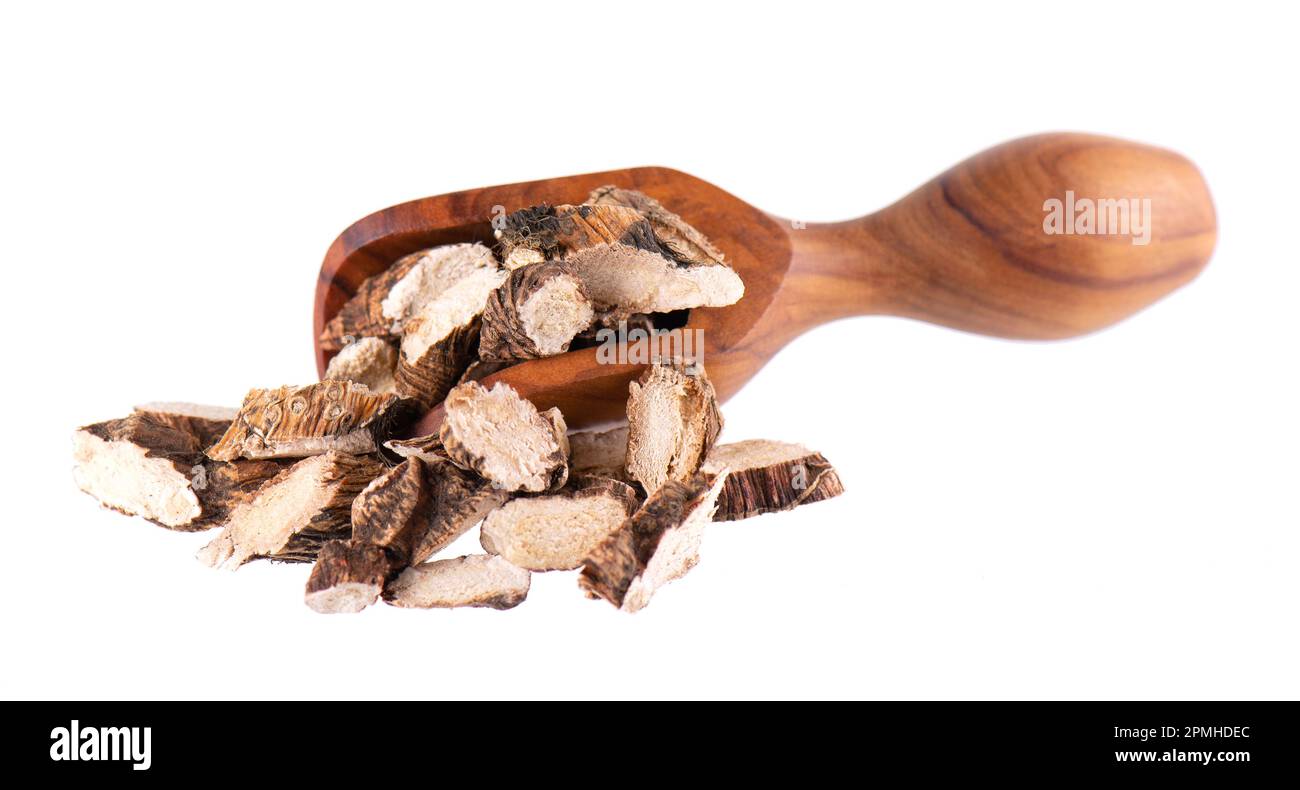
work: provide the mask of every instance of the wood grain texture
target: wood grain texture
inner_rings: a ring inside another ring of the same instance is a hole
[[[947,171],[888,208],[855,221],[802,226],[774,217],[695,177],[665,168],[637,168],[465,191],[405,203],[371,215],[346,230],[328,251],[318,282],[314,338],[364,279],[409,253],[432,245],[469,241],[491,244],[493,214],[541,203],[581,203],[592,189],[610,184],[647,193],[707,236],[745,282],[745,297],[732,307],[692,309],[687,328],[704,329],[707,368],[722,401],[732,396],[788,342],[817,325],[849,316],[880,314],[903,316],[994,336],[1025,339],[1060,339],[1093,332],[1123,319],[1192,279],[1207,264],[1216,240],[1216,218],[1208,188],[1192,162],[1168,150],[1098,136],[1062,133],[1023,138],[985,151]],[[542,409],[558,407],[574,428],[610,424],[622,416],[629,382],[642,372],[643,365],[597,365],[595,348],[586,348],[549,358],[524,362],[483,378],[485,386],[505,380]],[[1064,197],[1067,190],[1086,198],[1151,198],[1152,230],[1149,244],[1135,246],[1127,236],[1049,235],[1043,231],[1044,200]],[[433,433],[442,421],[437,407],[413,428],[414,433]],[[323,372],[330,353],[317,346],[318,369]]]

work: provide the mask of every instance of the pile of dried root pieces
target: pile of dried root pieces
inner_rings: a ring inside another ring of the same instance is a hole
[[[651,329],[659,316],[693,307],[730,305],[743,296],[743,284],[705,236],[645,194],[606,186],[581,205],[535,206],[505,216],[496,251],[478,243],[442,246],[406,256],[366,282],[323,331],[321,345],[336,353],[320,383],[251,390],[238,410],[173,403],[145,404],[126,417],[83,427],[74,433],[75,482],[106,506],[177,531],[219,530],[197,557],[208,566],[234,569],[254,559],[313,563],[305,602],[319,612],[358,612],[380,599],[398,607],[514,607],[526,598],[532,572],[578,570],[581,589],[626,611],[640,610],[659,587],[694,567],[703,531],[709,522],[739,520],[837,496],[843,486],[823,456],[797,445],[763,440],[716,444],[723,422],[713,387],[698,359],[657,359],[630,387],[626,425],[601,432],[569,432],[558,409],[539,410],[505,383],[486,388],[478,380],[510,364],[588,345],[597,330],[627,321]],[[437,435],[393,439],[416,412],[442,402],[446,417]],[[438,559],[440,552],[477,525],[484,554]]]

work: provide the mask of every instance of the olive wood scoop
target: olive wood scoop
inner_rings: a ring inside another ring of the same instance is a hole
[[[703,330],[705,366],[721,400],[731,397],[791,340],[814,327],[844,317],[876,314],[902,316],[996,337],[1041,340],[1074,337],[1106,327],[1134,313],[1195,277],[1211,256],[1216,240],[1216,216],[1206,183],[1190,160],[1165,149],[1093,135],[1056,133],[1018,139],[990,149],[962,162],[887,208],[859,219],[825,224],[792,222],[772,216],[691,175],[662,167],[644,167],[476,189],[415,200],[376,212],[351,226],[329,247],[318,279],[314,319],[315,337],[363,281],[411,252],[437,245],[473,241],[494,244],[492,217],[538,203],[581,204],[593,189],[610,184],[647,193],[709,237],[744,282],[744,297],[731,307],[691,309],[685,328]],[[505,381],[541,409],[559,407],[571,427],[595,426],[623,419],[629,383],[645,369],[640,365],[598,364],[596,347],[521,363],[482,379],[485,386]],[[1047,233],[1047,200],[1067,201],[1067,191],[1077,200],[1150,199],[1149,242],[1130,235]],[[410,430],[415,435],[435,432],[443,417],[437,406]],[[330,355],[317,344],[317,368],[322,375]]]

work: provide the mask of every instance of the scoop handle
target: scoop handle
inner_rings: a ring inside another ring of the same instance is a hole
[[[1216,215],[1208,188],[1197,167],[1177,152],[1094,135],[1059,133],[1022,138],[991,148],[953,167],[886,209],[853,221],[820,225],[791,224],[792,271],[816,286],[802,290],[819,321],[864,314],[895,314],[981,334],[1020,339],[1058,339],[1089,333],[1126,318],[1194,278],[1207,263],[1216,244]]]

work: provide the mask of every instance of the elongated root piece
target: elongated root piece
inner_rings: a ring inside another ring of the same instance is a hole
[[[398,392],[427,406],[438,403],[456,383],[475,359],[479,343],[481,315],[492,292],[502,284],[506,276],[505,271],[484,268],[472,270],[455,283],[419,307],[406,322],[396,374]]]
[[[488,515],[482,525],[481,544],[488,553],[499,555],[514,565],[534,571],[567,570],[580,567],[584,558],[635,511],[639,502],[635,490],[623,483],[610,479],[583,478],[570,489],[555,495],[522,497],[514,499]]]
[[[635,210],[650,223],[656,237],[678,262],[685,264],[714,265],[724,264],[724,256],[706,237],[676,214],[666,209],[655,199],[639,191],[624,189],[613,186],[604,186],[593,191],[586,202],[592,205],[619,205]]]
[[[717,473],[726,468],[730,473],[718,501],[716,521],[740,520],[762,514],[788,510],[798,506],[831,498],[843,494],[844,488],[835,470],[823,456],[800,445],[768,440],[749,440],[714,446],[701,469],[707,473]]]
[[[644,607],[659,587],[684,575],[697,564],[704,528],[713,518],[717,498],[725,482],[726,473],[712,477],[701,473],[686,481],[670,480],[621,526],[601,543],[584,561],[578,584],[593,598],[603,598],[624,611],[634,612]]]
[[[563,262],[546,261],[517,269],[490,295],[483,315],[479,345],[479,358],[485,360],[518,360],[540,358],[566,352],[574,337],[592,324],[595,315],[581,282]]]
[[[220,534],[199,552],[198,559],[209,566],[235,569],[251,560],[260,558],[304,562],[314,561],[322,543],[332,539],[347,539],[351,532],[350,517],[352,502],[365,486],[384,470],[374,457],[352,455],[331,451],[301,460],[283,471],[262,486],[250,501],[235,508],[226,521]]]
[[[398,408],[401,400],[393,394],[372,394],[366,386],[348,381],[324,381],[313,385],[250,390],[234,420],[219,441],[206,451],[213,460],[232,461],[239,457],[250,458],[303,457],[333,450],[356,454],[370,453],[377,449],[376,434]]]
[[[508,215],[497,236],[504,251],[507,269],[546,260],[563,260],[581,281],[593,306],[608,324],[611,316],[625,316],[635,313],[659,313],[704,306],[723,306],[733,304],[743,296],[745,286],[731,267],[711,261],[707,263],[681,262],[657,239],[651,223],[635,209],[614,203],[595,205],[534,206]]]
[[[220,522],[235,505],[247,500],[260,485],[278,473],[285,465],[274,461],[241,461],[231,464],[210,462],[202,451],[228,428],[233,410],[173,403],[142,406],[128,417],[85,426],[74,433],[74,478],[78,486],[106,506],[129,515],[138,515],[167,528],[182,531],[197,531],[210,528]]]
[[[445,459],[427,463],[427,472],[436,503],[436,510],[430,525],[413,547],[410,562],[416,564],[431,558],[448,546],[508,500],[511,494],[472,473],[461,469]]]
[[[569,450],[564,419],[556,408],[541,413],[510,386],[499,383],[489,390],[476,382],[467,382],[454,388],[444,401],[445,419],[439,433],[445,452],[458,466],[475,472],[504,490],[537,492],[557,489],[566,482],[568,474],[567,460]]]
[[[723,423],[714,389],[701,365],[688,366],[676,362],[669,364],[656,364],[644,373],[639,380],[629,385],[630,395],[627,406],[629,425],[627,453],[627,470],[629,475],[641,483],[647,494],[653,494],[667,479],[684,480],[695,474],[716,440]]]
[[[436,561],[406,568],[385,590],[385,600],[392,605],[405,608],[487,607],[501,610],[513,608],[525,599],[530,587],[530,573],[495,555],[470,555],[457,558]]]
[[[435,506],[435,495],[427,475],[425,464],[418,458],[408,458],[400,464],[388,470],[370,482],[353,501],[351,508],[352,542],[360,544],[368,544],[383,548],[397,564],[409,562],[416,544],[421,541],[432,523]]]
[[[399,352],[391,342],[377,337],[366,337],[347,345],[330,361],[323,380],[344,380],[364,385],[374,394],[387,394],[395,392],[395,381],[394,376]]]
[[[361,611],[378,600],[391,567],[391,559],[379,546],[333,539],[323,545],[308,581],[305,598],[307,605],[319,613],[353,613]]]

